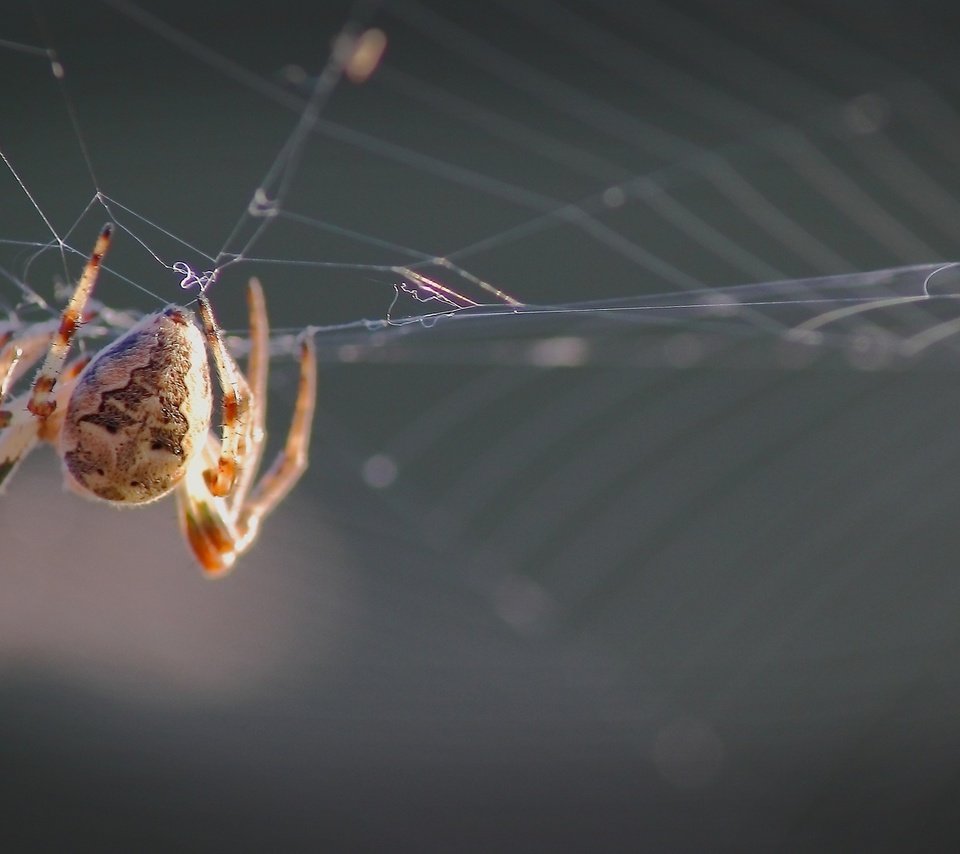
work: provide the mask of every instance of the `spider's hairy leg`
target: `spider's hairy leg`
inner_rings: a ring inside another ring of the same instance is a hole
[[[4,402],[9,390],[20,375],[38,361],[49,344],[50,336],[48,332],[33,330],[16,337],[4,336],[0,348],[0,429],[4,428],[12,419],[14,411],[25,410],[27,397],[23,396],[11,402],[12,407],[4,407]]]
[[[261,522],[286,496],[294,486],[307,468],[317,389],[317,366],[315,346],[312,336],[307,336],[301,344],[298,392],[292,421],[285,445],[271,466],[258,483],[250,499],[239,509],[237,525],[244,548],[255,538]]]
[[[192,467],[176,491],[180,527],[185,538],[206,577],[213,578],[224,576],[233,568],[237,555],[235,544],[237,537],[230,515],[226,499],[212,496],[207,487],[205,474],[207,469]],[[212,436],[204,454],[208,462],[216,462],[220,450],[216,441]]]
[[[19,465],[39,441],[55,442],[59,429],[58,418],[62,418],[63,405],[57,415],[50,419],[38,419],[27,408],[31,392],[26,392],[11,400],[8,407],[0,408],[0,493],[2,493],[6,483]],[[63,381],[58,387],[55,398],[57,404],[65,403],[79,374],[89,361],[89,357],[85,356],[70,363],[63,373]],[[8,371],[13,371],[17,364],[14,360]],[[4,401],[0,395],[0,405]],[[39,359],[39,354],[33,360]],[[1,361],[4,355],[0,354]]]
[[[48,321],[29,325],[17,332],[0,334],[0,409],[4,399],[16,382],[44,356],[48,349],[56,327],[53,322]]]
[[[31,451],[38,439],[38,422],[26,409],[29,392],[10,401],[9,405],[5,405],[6,395],[17,375],[40,359],[43,349],[30,345],[29,341],[37,342],[28,334],[24,337],[11,340],[12,336],[4,336],[4,345],[0,351],[0,492],[22,459]]]
[[[246,377],[251,396],[249,442],[246,454],[237,476],[236,483],[230,497],[235,507],[243,503],[257,475],[264,447],[268,371],[269,367],[269,326],[263,289],[258,279],[254,277],[249,280],[247,292],[248,311],[250,322],[250,348],[246,366]]]
[[[226,349],[209,301],[202,293],[198,298],[200,317],[209,348],[213,356],[222,392],[223,421],[221,450],[216,464],[203,472],[207,487],[214,496],[223,497],[230,493],[235,483],[240,465],[247,452],[252,427],[249,417],[251,406],[251,395],[249,387],[233,358]]]
[[[66,361],[70,346],[80,322],[84,308],[97,280],[102,259],[109,247],[113,228],[112,224],[107,223],[102,230],[73,293],[61,316],[59,328],[50,346],[45,360],[34,382],[32,393],[27,404],[28,410],[40,419],[50,417],[57,405],[54,388]]]
[[[274,509],[293,487],[306,468],[316,393],[316,355],[312,338],[307,338],[301,346],[300,361],[301,372],[293,419],[285,446],[275,462],[257,485],[250,500],[240,503],[230,499],[217,498],[208,491],[205,477],[192,473],[177,491],[181,528],[207,578],[221,577],[229,572],[238,557],[252,545],[264,517]],[[215,438],[205,448],[210,462],[217,460],[218,448]]]
[[[23,351],[19,344],[14,343],[0,349],[0,406],[7,395],[8,389],[12,382],[15,370],[23,355]],[[0,428],[4,427],[3,420],[3,416],[0,414]]]
[[[26,402],[25,395],[23,399],[16,399],[12,402],[22,404],[15,410],[0,410],[0,422],[3,426],[0,432],[0,495],[4,490],[6,482],[29,452],[33,449],[38,440],[37,431],[37,419],[25,409]]]

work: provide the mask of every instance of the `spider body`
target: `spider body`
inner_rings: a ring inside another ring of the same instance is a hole
[[[74,486],[110,503],[143,504],[160,498],[176,488],[206,442],[212,414],[212,395],[205,341],[190,311],[174,306],[146,317],[91,360],[77,378],[60,428],[59,451]]]
[[[198,297],[199,319],[191,310],[175,305],[145,317],[92,358],[82,356],[68,361],[69,350],[113,232],[109,225],[104,228],[55,332],[46,327],[29,328],[15,335],[0,333],[0,490],[36,442],[51,442],[63,460],[66,484],[79,493],[120,507],[146,504],[175,492],[182,531],[201,568],[211,577],[225,574],[256,538],[262,519],[278,505],[306,469],[316,389],[315,351],[310,337],[301,342],[299,384],[292,424],[284,447],[269,470],[257,481],[263,449],[269,336],[264,296],[258,281],[251,278],[248,289],[251,343],[245,376],[225,347],[210,305],[203,293]],[[220,437],[211,432],[213,404],[209,363],[212,356],[221,390],[223,425]],[[19,376],[46,354],[30,390],[6,403],[5,396]]]

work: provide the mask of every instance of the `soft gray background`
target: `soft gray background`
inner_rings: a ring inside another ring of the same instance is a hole
[[[25,847],[341,850],[725,850],[924,849],[952,834],[960,764],[960,575],[957,356],[950,341],[918,360],[888,360],[863,348],[853,321],[808,364],[785,359],[775,336],[719,334],[727,358],[698,360],[705,322],[687,313],[679,337],[638,326],[556,317],[532,330],[502,321],[381,339],[359,330],[320,336],[321,392],[310,472],[227,581],[205,583],[180,542],[171,502],[121,513],[63,494],[52,453],[32,456],[0,503],[0,715],[4,820],[0,834]],[[392,38],[383,73],[363,87],[341,86],[323,115],[336,124],[309,139],[287,209],[430,254],[458,250],[634,176],[652,176],[629,204],[596,215],[624,245],[566,220],[461,258],[461,265],[529,301],[558,304],[798,276],[825,275],[955,258],[960,189],[954,11],[948,3],[519,3],[440,3],[384,5],[374,18]],[[101,189],[144,217],[207,252],[219,249],[298,115],[205,59],[225,57],[277,87],[285,64],[317,69],[346,9],[322,4],[142,4],[185,36],[176,43],[140,26],[117,6],[46,2],[11,13],[0,38],[55,46]],[[41,58],[0,49],[0,144],[58,230],[66,231],[94,193],[66,107]],[[273,322],[284,330],[385,316],[394,275],[283,264],[236,266],[211,292],[226,327],[244,329],[242,283],[254,271],[264,278]],[[307,226],[276,222],[255,254],[286,259],[405,263],[405,256]],[[172,278],[121,233],[109,265],[167,301],[183,298]],[[24,241],[50,236],[13,180],[0,173],[0,237]],[[537,366],[536,341],[577,333],[604,358],[562,370]],[[296,366],[282,355],[271,382],[271,436],[282,436],[293,397]],[[110,274],[97,291],[112,307],[152,310],[157,302]],[[122,212],[119,220],[168,259],[204,263]],[[27,270],[30,284],[51,301],[60,256],[49,252]],[[378,453],[398,465],[397,481],[380,490],[363,478]],[[107,212],[95,206],[69,237],[84,252]],[[913,307],[895,320],[911,333],[931,326],[933,316]],[[22,275],[29,251],[3,246],[4,269]],[[655,252],[674,272],[652,269],[643,252]],[[0,281],[0,298],[15,303],[17,289]]]

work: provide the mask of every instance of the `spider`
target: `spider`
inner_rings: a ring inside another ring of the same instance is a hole
[[[251,278],[248,289],[251,343],[245,378],[226,348],[209,302],[202,292],[198,298],[199,327],[191,310],[174,304],[145,317],[95,355],[68,360],[69,351],[111,240],[112,224],[105,225],[54,333],[47,327],[28,327],[18,336],[0,331],[0,408],[12,383],[47,353],[31,388],[0,409],[0,488],[38,441],[54,444],[63,463],[66,486],[81,494],[119,507],[146,504],[176,492],[181,530],[207,577],[223,576],[255,539],[262,519],[280,503],[306,469],[316,390],[316,361],[312,339],[307,335],[301,344],[298,396],[285,446],[270,469],[255,483],[263,451],[269,334],[264,295],[258,280]],[[212,397],[207,350],[213,358],[222,392],[223,436],[211,433]]]

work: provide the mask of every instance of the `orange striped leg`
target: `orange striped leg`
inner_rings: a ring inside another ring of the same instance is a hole
[[[44,362],[34,382],[32,393],[27,404],[28,410],[40,419],[50,417],[57,405],[54,388],[65,363],[73,338],[79,325],[84,308],[98,277],[101,261],[110,244],[113,226],[109,222],[103,228],[71,298],[61,317],[60,326],[51,344]]]
[[[285,445],[274,462],[258,483],[249,501],[239,508],[237,514],[237,525],[244,550],[256,536],[261,522],[286,496],[295,485],[307,468],[317,392],[317,373],[316,352],[312,336],[307,336],[301,344],[299,385],[292,422]]]
[[[6,343],[0,351],[0,492],[4,483],[37,441],[37,420],[25,409],[29,393],[24,394],[10,401],[9,405],[4,406],[7,393],[17,375],[40,359],[43,349],[22,344],[22,339],[11,340],[6,335]]]
[[[216,465],[206,470],[204,476],[207,487],[214,496],[223,497],[230,493],[236,480],[238,469],[247,451],[251,428],[249,417],[251,399],[250,390],[236,363],[225,347],[209,301],[202,293],[198,298],[199,312],[208,346],[213,356],[222,392],[223,419],[221,449]]]
[[[3,401],[6,397],[9,387],[12,383],[13,376],[18,364],[23,356],[23,350],[18,344],[14,343],[6,346],[0,349],[0,406],[2,406]],[[0,416],[0,429],[4,426],[2,416]]]
[[[255,539],[262,519],[271,512],[293,487],[306,468],[316,393],[316,357],[312,339],[306,339],[301,348],[301,373],[293,420],[285,447],[271,468],[257,485],[250,501],[240,504],[231,500],[212,496],[208,490],[205,474],[200,467],[190,472],[177,490],[180,524],[186,540],[207,577],[217,578],[229,573],[237,557],[248,549]],[[207,458],[205,465],[216,461],[218,452],[217,440],[213,436],[204,450]]]
[[[231,506],[238,507],[244,502],[257,475],[264,447],[268,373],[269,367],[269,327],[264,296],[259,280],[251,278],[248,284],[247,297],[250,322],[250,349],[246,364],[246,378],[251,395],[249,441],[246,453],[240,459],[236,484],[230,496]]]
[[[26,408],[31,392],[26,392],[11,400],[8,408],[0,410],[0,477],[0,491],[22,461],[35,446],[38,440],[56,443],[66,401],[72,391],[76,378],[90,359],[87,355],[70,363],[63,373],[63,381],[59,384],[53,401],[60,405],[60,412],[47,419],[38,419]]]
[[[192,467],[176,491],[180,528],[189,546],[206,577],[213,578],[225,575],[232,568],[236,558],[236,531],[231,521],[226,499],[212,496],[207,488],[204,467]],[[219,453],[219,442],[211,435],[211,441],[204,451],[204,465],[215,464]]]

